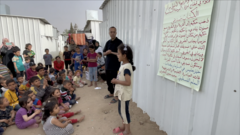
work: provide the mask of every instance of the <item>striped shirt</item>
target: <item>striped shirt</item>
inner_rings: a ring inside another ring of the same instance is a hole
[[[1,64],[0,65],[0,75],[1,75],[6,79],[10,79],[10,74],[9,70],[5,65]]]
[[[62,87],[60,91],[62,99],[64,100],[68,100],[67,101],[71,100],[71,96],[69,95],[68,94],[68,90],[66,88]]]

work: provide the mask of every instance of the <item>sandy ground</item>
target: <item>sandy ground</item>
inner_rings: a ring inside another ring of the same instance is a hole
[[[72,118],[78,118],[84,115],[86,116],[84,122],[74,124],[74,129],[75,131],[73,135],[114,135],[112,132],[113,129],[121,125],[121,120],[117,110],[117,103],[113,104],[109,104],[112,99],[105,99],[103,98],[107,93],[108,95],[107,86],[105,83],[97,83],[103,89],[99,90],[95,90],[94,87],[89,87],[85,86],[84,88],[80,88],[75,91],[76,95],[81,97],[78,104],[74,105],[69,111],[75,111],[81,109],[82,113],[78,115],[73,116]],[[136,103],[130,102],[130,108],[131,122],[132,120],[131,127],[132,135],[168,135],[164,132],[159,130],[159,126],[155,123],[150,121],[149,115],[143,113],[141,109],[137,107]],[[8,128],[3,135],[15,135],[13,134],[22,135],[43,135],[45,134],[42,128],[41,124],[39,128],[31,129],[27,129],[19,130],[15,125]]]

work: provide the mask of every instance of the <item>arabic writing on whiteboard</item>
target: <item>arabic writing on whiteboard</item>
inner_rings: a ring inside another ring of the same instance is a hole
[[[165,5],[165,11],[163,27],[163,32],[161,46],[160,65],[158,75],[163,76],[166,78],[196,90],[199,91],[201,83],[204,64],[205,57],[205,53],[207,46],[208,35],[210,26],[211,16],[213,4],[213,0],[200,1],[186,0],[179,0]]]

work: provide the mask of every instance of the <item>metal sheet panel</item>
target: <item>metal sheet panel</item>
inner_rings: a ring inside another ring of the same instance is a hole
[[[161,46],[162,29],[165,5],[173,0],[157,1],[137,1],[133,0],[123,1],[118,1],[110,0],[103,5],[103,21],[100,25],[100,33],[101,45],[104,45],[110,38],[108,34],[108,30],[111,25],[117,27],[117,35],[123,42],[128,44],[133,48],[134,54],[134,63],[137,68],[134,79],[133,86],[133,101],[137,103],[140,108],[149,115],[151,120],[156,122],[160,127],[160,129],[165,131],[170,135],[225,135],[229,133],[232,135],[239,135],[239,111],[240,103],[238,94],[233,92],[234,88],[239,93],[239,31],[239,17],[237,13],[239,13],[239,2],[233,1],[215,1],[212,16],[211,28],[210,31],[202,84],[200,92],[192,91],[188,88],[161,77],[157,76]],[[232,24],[235,29],[230,29]],[[237,35],[232,37],[228,35]]]
[[[9,42],[14,42],[16,46],[18,46],[21,50],[21,54],[25,49],[25,44],[27,43],[31,43],[33,51],[36,53],[35,60],[37,62],[43,62],[43,59],[44,49],[50,46],[52,50],[49,50],[53,52],[54,56],[58,54],[58,52],[56,40],[51,39],[51,40],[48,39],[44,36],[45,32],[45,23],[36,18],[31,18],[16,16],[1,16],[0,14],[0,39],[7,38],[11,41]],[[48,29],[48,35],[52,35],[53,37],[53,31],[50,30],[52,29]],[[49,25],[51,26],[46,26],[48,27],[53,26]]]

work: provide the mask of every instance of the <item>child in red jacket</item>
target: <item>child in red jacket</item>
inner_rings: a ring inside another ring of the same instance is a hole
[[[60,56],[56,56],[55,60],[56,59],[54,62],[55,75],[57,75],[58,72],[65,71],[64,68],[64,62],[61,60]]]

